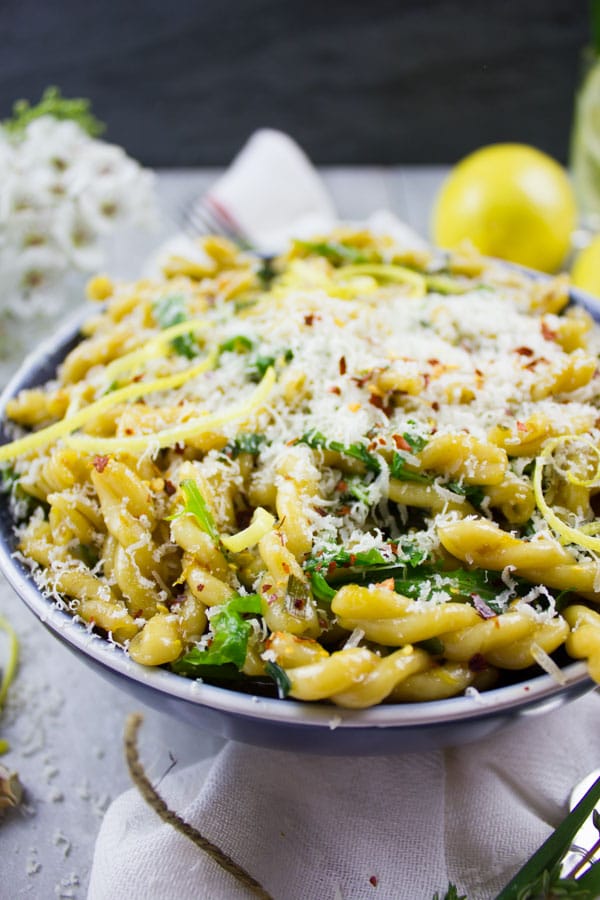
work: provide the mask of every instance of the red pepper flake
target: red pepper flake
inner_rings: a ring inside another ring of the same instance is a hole
[[[332,385],[334,386],[330,386],[327,390],[331,393],[337,395],[341,395],[341,388],[336,385]]]
[[[269,591],[272,587],[272,584],[268,583],[264,583],[261,588],[261,592],[265,592]]]
[[[143,374],[139,373],[141,374],[136,375],[132,380],[132,382],[137,383],[141,381],[143,377]]]
[[[315,317],[314,314],[308,314],[304,316],[304,321],[307,326],[312,326],[314,322]]]
[[[378,587],[385,590],[391,591],[395,591],[395,583],[393,578],[389,578],[384,581],[377,584]]]
[[[295,609],[299,610],[303,610],[305,607],[305,602],[304,598],[298,597],[294,599],[293,604]]]
[[[524,346],[519,347],[515,348],[514,352],[522,356],[530,357],[534,355],[534,351],[530,347]]]
[[[339,371],[340,375],[342,375],[346,374],[347,369],[347,365],[345,356],[341,356],[339,360]]]
[[[411,448],[409,444],[403,436],[395,433],[392,437],[397,449],[406,451],[411,453]]]
[[[347,483],[343,480],[337,483],[336,490],[342,493],[346,492],[348,487]]]
[[[479,653],[476,653],[469,659],[468,664],[469,669],[474,672],[479,672],[484,671],[489,667],[483,655]]]
[[[340,507],[339,512],[339,514],[343,516],[348,515],[351,511],[351,507],[347,505]]]
[[[185,449],[184,445],[178,443],[176,443],[173,449],[175,453],[179,455],[183,455],[185,451]]]
[[[352,566],[355,564],[356,560],[356,555],[354,554],[350,554],[349,561],[349,565]]]
[[[125,430],[125,434],[128,435],[132,435],[134,434],[134,430],[131,428],[126,428]]]
[[[516,424],[517,430],[521,432],[528,432],[529,429],[526,423],[524,423],[521,421],[517,421]]]
[[[105,469],[109,462],[110,458],[107,456],[101,455],[103,456],[98,455],[93,458],[93,465],[97,472],[102,473]]]
[[[281,566],[283,570],[286,574],[289,574],[290,572],[290,567],[288,563],[284,561],[284,562],[281,563]]]
[[[376,875],[372,875],[369,879],[369,883],[374,887],[378,887],[378,878]]]
[[[168,496],[171,496],[176,493],[177,487],[169,480],[165,480],[164,485],[164,489]]]
[[[383,399],[379,396],[375,394],[371,394],[369,398],[369,403],[376,408],[380,410],[389,418],[394,408],[388,404],[384,403]],[[381,444],[381,439],[379,439],[379,440]],[[382,442],[385,443],[385,440]]]
[[[533,360],[524,367],[529,370],[533,370],[541,363],[547,363],[550,361],[544,357],[540,357]]]
[[[541,329],[542,335],[546,340],[551,341],[556,341],[557,337],[557,332],[553,330],[548,326],[546,322],[542,320],[541,323]]]
[[[437,401],[433,401],[431,404],[431,406],[432,410],[436,412],[439,411],[439,404]]]
[[[199,583],[197,584],[196,585],[196,589],[198,592],[202,592],[204,590],[205,586],[204,584]]]
[[[431,358],[427,360],[428,364],[432,366],[436,366],[440,365],[440,361],[436,358]]]
[[[328,565],[327,570],[328,574],[332,574],[336,569],[337,568],[337,564],[333,559]]]

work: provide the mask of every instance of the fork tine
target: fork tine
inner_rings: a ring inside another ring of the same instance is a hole
[[[229,216],[207,197],[200,197],[184,208],[183,215],[183,223],[184,229],[191,237],[200,234],[213,234],[222,235],[237,244],[246,248],[250,245],[245,235]]]

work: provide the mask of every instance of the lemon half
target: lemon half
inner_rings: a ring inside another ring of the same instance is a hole
[[[494,144],[480,149],[466,157],[452,170],[442,186],[434,208],[432,230],[435,243],[446,249],[454,249],[468,239],[484,254],[501,258],[547,272],[557,271],[569,251],[571,235],[576,223],[577,211],[573,191],[564,169],[548,155],[530,146],[518,144]]]

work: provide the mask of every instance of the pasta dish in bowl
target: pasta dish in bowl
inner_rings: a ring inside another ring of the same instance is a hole
[[[600,530],[595,501],[600,488],[600,392],[597,371],[600,331],[582,303],[571,304],[568,285],[467,253],[450,255],[402,250],[390,238],[344,228],[314,241],[294,241],[285,255],[269,263],[218,238],[204,238],[195,258],[171,257],[161,276],[122,285],[99,276],[89,284],[89,296],[104,303],[100,311],[28,362],[4,393],[5,440],[0,452],[5,491],[1,564],[17,590],[58,635],[158,705],[180,705],[189,717],[202,709],[216,728],[243,739],[273,743],[272,728],[285,724],[289,744],[303,727],[323,736],[310,749],[365,749],[382,728],[402,746],[402,734],[428,733],[433,741],[472,737],[518,710],[552,704],[591,687],[586,671],[600,681]]]

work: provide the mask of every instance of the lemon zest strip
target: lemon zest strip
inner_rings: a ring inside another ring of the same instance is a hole
[[[104,374],[109,382],[115,375],[125,370],[132,369],[147,360],[157,356],[162,348],[176,338],[190,332],[196,333],[209,329],[209,323],[203,319],[191,319],[172,326],[166,329],[159,335],[149,340],[144,347],[132,351],[114,360],[105,367]]]
[[[16,670],[18,658],[19,644],[17,636],[13,628],[4,618],[0,616],[0,627],[8,636],[9,642],[8,659],[3,669],[2,677],[0,681],[0,710],[1,712],[9,687],[13,680]],[[0,738],[0,756],[11,748],[6,740]]]
[[[269,395],[276,381],[274,368],[270,367],[248,400],[221,413],[210,414],[206,413],[201,417],[156,432],[150,435],[143,435],[128,437],[110,437],[106,438],[74,435],[65,439],[65,445],[85,452],[103,454],[123,452],[140,453],[146,452],[150,448],[162,449],[184,442],[187,438],[210,432],[231,421],[247,419],[249,415],[262,405]]]
[[[275,517],[262,507],[257,507],[254,512],[251,522],[248,527],[230,536],[221,536],[221,541],[224,546],[232,552],[240,552],[253,546],[259,542],[263,537],[271,531],[275,523]]]
[[[427,285],[425,277],[411,269],[402,266],[390,264],[378,264],[367,263],[341,267],[335,271],[336,279],[366,275],[395,282],[411,284],[416,290],[417,296],[424,296],[427,291]]]
[[[545,520],[558,533],[562,544],[573,543],[595,552],[600,552],[600,538],[592,536],[587,530],[590,526],[584,526],[578,529],[568,525],[560,519],[547,503],[543,495],[542,482],[543,467],[550,459],[553,452],[559,445],[579,437],[575,435],[564,435],[547,441],[536,461],[533,477],[534,494],[537,506]],[[586,485],[586,482],[576,480],[572,483]]]
[[[173,389],[179,387],[191,379],[213,367],[218,354],[215,350],[199,364],[177,373],[147,382],[137,382],[111,392],[88,406],[43,429],[4,445],[0,447],[0,461],[4,461],[45,446],[53,441],[72,433],[104,411],[122,402],[156,392]]]

